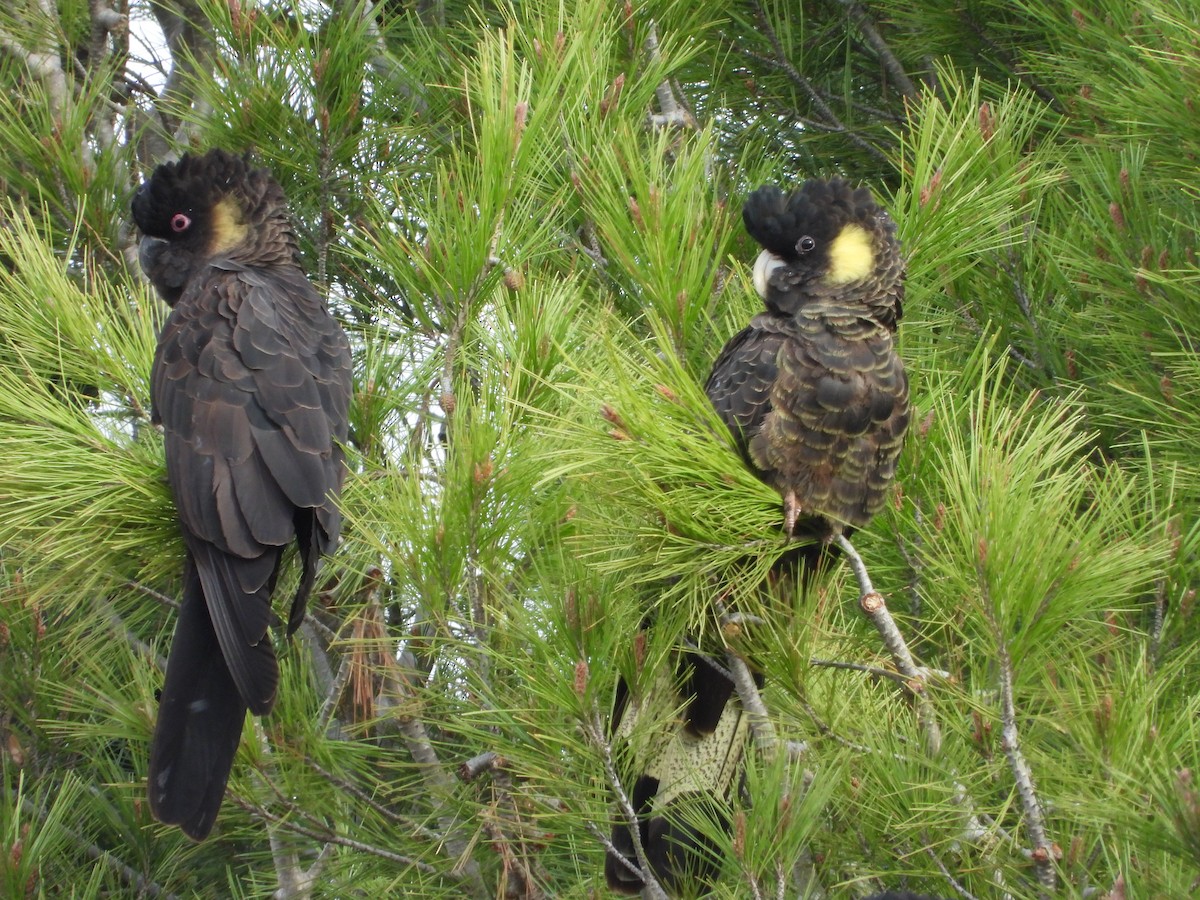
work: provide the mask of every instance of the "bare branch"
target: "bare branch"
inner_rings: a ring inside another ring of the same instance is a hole
[[[74,841],[76,845],[89,859],[99,862],[111,871],[139,897],[144,896],[166,900],[179,900],[178,896],[165,890],[116,858],[108,851],[91,842],[65,825],[59,824],[60,830]],[[48,817],[48,813],[26,796],[21,796],[21,805],[23,810],[44,823]],[[18,796],[15,790],[12,794],[13,800]]]
[[[904,96],[915,103],[919,98],[919,92],[907,75],[902,65],[892,52],[889,45],[882,38],[871,19],[861,5],[853,0],[840,0],[847,10],[849,16],[878,57],[888,74]]]
[[[613,760],[612,747],[606,736],[599,711],[593,708],[591,715],[584,719],[582,731],[600,753],[606,777],[615,796],[626,828],[628,829],[638,866],[637,873],[643,884],[643,896],[655,900],[670,900],[655,876],[648,860],[641,838],[638,817],[620,779]],[[618,851],[606,839],[605,844],[618,860],[626,858]]]
[[[1021,750],[1014,703],[1012,663],[1007,644],[1003,639],[998,644],[1000,671],[1001,716],[1002,720],[1001,747],[1009,763],[1026,818],[1026,826],[1033,848],[1032,857],[1037,880],[1048,892],[1056,888],[1056,875],[1054,867],[1054,849],[1047,838],[1042,808],[1033,781],[1032,771]]]
[[[842,122],[825,100],[812,84],[790,61],[776,32],[773,27],[765,10],[759,0],[752,0],[752,5],[756,13],[756,17],[775,54],[773,64],[787,75],[800,90],[807,95],[819,113],[833,130],[846,136],[849,140],[879,161],[887,162],[886,154],[850,129]]]
[[[656,87],[655,91],[660,113],[650,115],[651,124],[658,128],[674,127],[694,129],[696,124],[688,108],[678,100],[673,87],[669,79],[665,79]],[[647,53],[651,60],[656,62],[660,58],[656,24],[650,20],[648,33],[645,43]]]
[[[504,768],[507,764],[507,760],[495,751],[486,751],[461,763],[458,769],[458,774],[461,780],[468,782],[473,781],[486,771],[498,768]]]
[[[909,687],[915,697],[919,720],[924,732],[927,752],[932,756],[939,755],[943,738],[932,707],[923,693],[927,673],[917,667],[904,638],[887,608],[884,597],[874,589],[864,563],[848,539],[840,533],[833,540],[846,556],[860,588],[860,606],[875,626],[900,673],[909,679]]]
[[[966,900],[979,900],[971,893],[953,876],[949,870],[929,844],[928,838],[925,841],[925,852],[935,864],[946,879],[958,894]]]
[[[283,816],[277,815],[238,796],[230,794],[229,799],[244,810],[257,818],[276,825],[280,828],[322,843],[335,844],[375,856],[405,866],[410,866],[426,874],[447,877],[456,880],[462,880],[464,874],[452,871],[446,872],[420,860],[342,836],[332,831],[309,828]]]
[[[483,881],[478,865],[468,854],[469,842],[462,834],[447,806],[454,789],[453,781],[443,768],[423,723],[409,712],[414,708],[411,691],[400,671],[396,660],[390,655],[384,657],[384,690],[376,705],[381,712],[392,710],[391,718],[400,732],[430,794],[431,803],[438,812],[439,823],[445,833],[444,848],[457,861],[464,888],[470,896],[483,900],[491,896]]]

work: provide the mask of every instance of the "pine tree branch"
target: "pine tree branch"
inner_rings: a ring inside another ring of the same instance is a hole
[[[727,650],[726,657],[729,677],[733,682],[743,709],[747,714],[757,750],[765,757],[772,757],[779,743],[775,729],[754,678],[746,662],[731,650]],[[742,621],[736,613],[730,613],[720,599],[713,599],[713,606],[721,625],[738,624]],[[807,751],[807,744],[787,741],[786,749],[790,756],[797,759]]]
[[[228,799],[252,816],[323,844],[333,844],[368,854],[403,866],[410,867],[429,875],[448,878],[461,882],[465,880],[465,873],[451,871],[447,872],[421,860],[345,837],[325,828],[309,828],[293,820],[277,814],[234,794],[230,794]]]
[[[892,618],[882,595],[875,591],[864,563],[850,541],[842,534],[838,534],[833,540],[846,556],[860,588],[860,606],[874,624],[900,673],[910,680],[909,686],[915,698],[918,712],[918,719],[924,732],[927,753],[936,757],[941,751],[942,736],[932,705],[923,694],[927,673],[916,666],[905,639]]]
[[[815,658],[810,658],[809,665],[815,667],[821,667],[857,671],[869,674],[878,678],[883,678],[891,680],[912,691],[908,678],[900,673],[874,666],[863,664],[832,660],[826,660]]]
[[[877,30],[874,23],[860,4],[854,0],[839,0],[847,11],[849,16],[878,57],[884,68],[905,97],[914,102],[919,101],[919,92],[907,75],[902,65]]]
[[[844,135],[854,144],[880,162],[887,162],[887,156],[882,151],[850,129],[842,122],[825,100],[808,79],[791,63],[773,26],[762,4],[757,0],[752,0],[751,5],[755,11],[757,19],[775,54],[775,64],[782,71],[807,95],[820,114],[835,131]]]
[[[179,900],[178,895],[173,894],[119,860],[110,852],[105,850],[78,833],[60,823],[58,826],[64,834],[68,835],[80,850],[90,859],[100,863],[115,874],[117,878],[139,897],[144,896],[166,900]],[[44,823],[48,820],[48,813],[36,804],[27,796],[22,796],[20,800],[22,809]],[[17,791],[11,793],[16,800]]]
[[[643,883],[643,896],[649,900],[669,900],[668,896],[654,874],[641,839],[639,819],[614,764],[612,746],[606,736],[599,711],[593,706],[590,715],[584,718],[582,728],[585,735],[595,748],[600,752],[605,775],[614,794],[625,826],[629,832],[638,868],[634,870]],[[619,860],[629,861],[605,839],[606,848]]]
[[[924,851],[934,863],[942,874],[957,893],[966,900],[979,900],[976,896],[970,892],[955,878],[930,845],[927,834],[923,836],[925,844]]]
[[[508,894],[518,896],[526,900],[540,900],[545,896],[532,869],[525,851],[526,843],[521,837],[522,827],[520,812],[513,796],[513,784],[506,757],[490,751],[474,756],[459,766],[459,777],[465,781],[472,781],[485,771],[491,774],[496,801],[492,806],[481,811],[481,825],[492,842],[492,847],[502,858],[505,875],[512,877],[513,883],[505,887]],[[512,826],[512,834],[502,827],[502,822]],[[514,845],[521,847],[521,852],[514,851]],[[496,821],[488,813],[493,811],[496,815]]]
[[[1026,817],[1026,827],[1033,847],[1032,858],[1036,875],[1040,884],[1048,891],[1056,889],[1056,874],[1054,868],[1054,850],[1047,837],[1042,809],[1033,781],[1032,771],[1021,749],[1014,702],[1012,661],[1006,641],[1001,639],[998,644],[1002,728],[1001,733],[1001,748],[1009,762]]]
[[[439,823],[445,834],[444,846],[449,855],[458,861],[459,872],[454,874],[462,881],[465,891],[477,900],[485,900],[492,895],[485,886],[478,864],[469,856],[469,841],[460,833],[461,829],[447,808],[449,799],[454,790],[454,783],[444,770],[423,723],[405,710],[411,709],[411,693],[399,671],[399,664],[392,656],[385,656],[384,682],[385,692],[403,702],[387,701],[382,693],[377,705],[380,711],[392,711],[391,719],[397,727],[429,792],[431,804],[437,813]]]
[[[298,853],[282,840],[279,823],[267,821],[268,842],[278,885],[275,894],[283,900],[305,900],[310,896],[314,882],[301,866]],[[258,775],[279,801],[295,813],[299,812],[306,818],[313,818],[305,811],[300,811],[298,806],[284,796],[266,770],[274,770],[276,766],[273,751],[261,720],[256,718],[254,722],[254,732],[258,740],[265,764],[258,769]],[[318,854],[318,859],[323,858],[325,845],[322,843],[322,852]],[[226,795],[232,795],[227,786]]]
[[[653,126],[660,128],[675,127],[682,128],[695,128],[696,123],[687,107],[677,99],[674,88],[669,79],[665,79],[654,88],[660,111],[658,114],[651,114],[650,119]],[[651,62],[658,62],[660,55],[656,24],[652,19],[649,23],[648,34],[644,44]]]

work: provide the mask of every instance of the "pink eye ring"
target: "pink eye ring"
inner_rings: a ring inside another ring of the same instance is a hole
[[[181,233],[187,230],[191,224],[191,219],[186,215],[182,213],[177,213],[170,219],[170,225],[173,231],[177,233]]]

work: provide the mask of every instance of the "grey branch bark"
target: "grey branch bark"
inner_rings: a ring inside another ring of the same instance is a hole
[[[845,554],[860,588],[860,606],[875,626],[900,673],[909,679],[911,689],[915,698],[919,720],[924,733],[927,752],[932,756],[938,756],[942,745],[942,736],[932,705],[923,693],[927,674],[918,668],[910,652],[905,639],[888,610],[883,596],[874,589],[864,563],[848,539],[840,533],[834,541]]]

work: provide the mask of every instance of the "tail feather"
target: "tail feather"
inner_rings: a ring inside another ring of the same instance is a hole
[[[158,821],[178,825],[191,839],[202,840],[209,834],[218,812],[240,738],[247,708],[225,662],[212,623],[195,563],[189,554],[186,569],[182,605],[172,644],[150,756],[148,784],[150,808]]]

